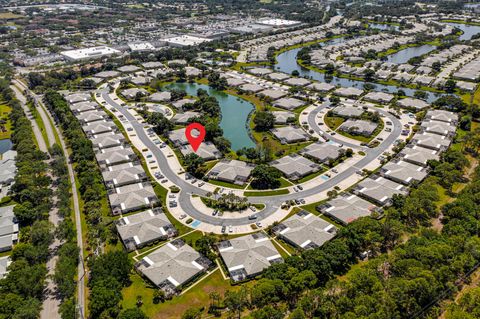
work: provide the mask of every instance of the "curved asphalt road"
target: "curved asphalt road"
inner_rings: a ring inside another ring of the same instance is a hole
[[[251,224],[252,220],[248,220],[248,216],[240,218],[221,218],[208,215],[201,212],[194,206],[190,200],[190,194],[196,194],[204,197],[208,192],[205,190],[187,182],[178,176],[169,166],[167,159],[157,146],[153,143],[144,130],[144,124],[139,123],[132,114],[129,113],[127,109],[114,101],[108,94],[108,89],[101,89],[96,92],[100,93],[105,101],[123,115],[125,119],[129,121],[133,128],[137,136],[152,153],[161,169],[163,175],[168,179],[181,188],[178,200],[180,208],[193,218],[206,223],[219,226],[227,225],[237,226]],[[355,165],[337,174],[328,180],[312,188],[294,193],[282,195],[259,197],[249,197],[249,201],[254,204],[258,203],[265,204],[265,209],[257,213],[257,217],[256,221],[260,221],[267,217],[276,211],[284,201],[307,197],[322,192],[335,186],[352,175],[358,170],[360,170],[390,147],[400,135],[402,126],[399,120],[389,113],[383,110],[379,109],[379,113],[383,114],[391,120],[393,124],[392,132],[389,135],[378,147],[371,149],[365,149],[366,155]],[[321,109],[325,108],[328,104],[323,105],[309,114],[308,121],[312,128],[318,132],[320,129],[316,122],[316,116]],[[345,145],[345,142],[339,140],[325,133],[331,140],[336,141]],[[358,145],[351,145],[358,148]]]

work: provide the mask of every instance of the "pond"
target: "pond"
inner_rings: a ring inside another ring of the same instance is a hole
[[[480,33],[480,26],[471,25],[456,23],[445,23],[453,27],[455,27],[463,31],[463,33],[459,38],[459,40],[469,40],[471,39],[473,35]]]
[[[248,148],[257,146],[256,145],[249,135],[248,120],[249,113],[255,109],[254,105],[249,102],[237,97],[214,89],[207,85],[195,83],[172,83],[165,88],[170,89],[181,89],[186,91],[188,95],[195,96],[197,95],[197,90],[201,88],[207,91],[209,95],[213,96],[218,100],[222,116],[220,126],[223,130],[223,136],[230,141],[232,150],[236,151],[244,147]]]
[[[0,141],[0,154],[2,154],[11,149],[12,149],[13,145],[12,141],[9,139],[3,139],[1,140]]]
[[[436,49],[436,46],[430,45],[420,45],[422,46],[411,47],[401,50],[393,54],[387,56],[387,61],[392,63],[399,64],[407,63],[411,58],[420,56],[428,53]]]
[[[399,30],[399,26],[395,25],[386,24],[376,23],[370,23],[369,26],[370,28],[382,30],[386,31],[393,30],[397,31]]]
[[[290,74],[295,70],[299,71],[300,76],[322,82],[325,82],[344,87],[353,87],[362,88],[368,82],[332,76],[327,76],[323,73],[304,68],[297,63],[297,55],[301,48],[291,49],[278,55],[276,63],[274,67],[277,70]],[[374,91],[381,91],[395,94],[400,89],[404,91],[407,96],[413,97],[416,90],[414,89],[389,85],[385,85],[376,83],[372,83],[375,87]],[[437,99],[441,94],[425,91],[427,94],[426,102],[431,103]]]

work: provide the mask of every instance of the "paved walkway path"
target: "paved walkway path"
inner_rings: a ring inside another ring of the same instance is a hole
[[[27,117],[30,121],[32,125],[33,132],[38,144],[40,151],[45,152],[49,151],[48,150],[47,145],[44,140],[43,136],[39,127],[32,113],[26,104],[27,103],[27,99],[26,98],[20,90],[14,85],[10,85],[11,89],[13,90],[23,109]]]
[[[77,244],[80,249],[77,279],[77,288],[78,290],[77,303],[76,307],[80,318],[84,318],[85,300],[85,271],[84,264],[82,227],[81,222],[79,202],[74,173],[72,164],[68,158],[68,153],[65,141],[61,131],[55,126],[50,125],[54,122],[53,118],[44,105],[40,97],[30,91],[30,93],[34,99],[38,107],[39,113],[46,127],[47,135],[51,146],[56,142],[55,139],[54,129],[59,137],[61,147],[67,159],[67,165],[73,200],[75,216],[75,221],[77,233]],[[53,301],[48,301],[44,308],[49,308],[45,310],[45,315],[42,310],[41,318],[52,319],[61,317],[58,312],[58,308]],[[29,90],[22,82],[16,81],[17,85],[24,89]],[[55,259],[51,262],[55,263]],[[46,299],[49,300],[50,296]]]

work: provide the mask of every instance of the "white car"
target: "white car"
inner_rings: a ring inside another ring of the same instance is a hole
[[[228,225],[228,229],[229,233],[233,233],[233,228],[231,224],[229,227]]]

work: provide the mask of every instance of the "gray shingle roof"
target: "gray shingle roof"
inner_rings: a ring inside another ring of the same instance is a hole
[[[302,210],[300,213],[295,214],[274,228],[276,234],[299,248],[306,249],[319,247],[334,237],[336,233],[336,227],[322,219],[312,214]]]
[[[262,233],[255,233],[255,234],[238,237],[234,239],[223,241],[218,244],[218,248],[221,256],[232,278],[241,280],[244,274],[247,276],[253,276],[260,273],[274,262],[282,262],[283,260],[281,256],[268,237]]]

